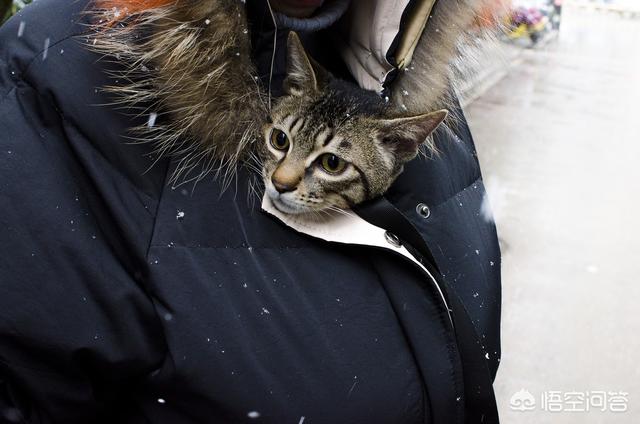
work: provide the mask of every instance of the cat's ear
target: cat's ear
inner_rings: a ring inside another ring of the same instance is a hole
[[[446,118],[448,114],[448,110],[439,110],[437,111],[412,117],[407,117],[391,119],[385,119],[380,121],[380,131],[379,135],[383,146],[390,150],[399,160],[404,161],[412,159],[417,153],[420,145],[425,142],[431,134]]]
[[[303,46],[298,36],[295,32],[290,32],[287,41],[287,56],[286,77],[283,84],[284,91],[290,95],[301,95],[306,92],[318,91],[328,78],[328,74],[320,65],[307,55]]]

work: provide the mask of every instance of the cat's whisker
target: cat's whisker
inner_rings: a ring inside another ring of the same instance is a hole
[[[338,207],[334,205],[331,205],[326,208],[326,210],[328,210],[333,211],[344,215],[350,217],[356,216],[354,214],[344,209]]]

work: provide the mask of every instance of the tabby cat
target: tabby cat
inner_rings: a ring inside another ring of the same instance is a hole
[[[364,90],[351,83],[336,78],[308,57],[297,35],[292,32],[288,39],[287,76],[284,83],[285,94],[274,106],[270,115],[270,122],[264,126],[265,148],[263,154],[263,176],[267,195],[278,210],[290,214],[317,212],[333,209],[347,209],[384,193],[402,171],[405,164],[416,156],[420,146],[448,115],[446,109],[415,116],[391,116],[384,100],[374,92]]]

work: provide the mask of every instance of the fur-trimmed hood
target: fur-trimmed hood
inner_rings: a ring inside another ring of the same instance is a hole
[[[173,177],[173,183],[195,178],[199,179],[213,171],[229,176],[239,163],[255,153],[249,146],[260,137],[260,129],[268,115],[267,89],[261,85],[251,58],[251,43],[244,1],[232,0],[102,0],[94,11],[95,36],[90,43],[91,48],[120,63],[120,70],[114,73],[114,84],[105,89],[115,94],[115,102],[130,111],[149,116],[147,124],[131,130],[137,141],[152,142],[158,155],[173,155],[181,163]],[[421,113],[446,106],[446,96],[450,87],[451,64],[457,55],[457,48],[478,10],[488,0],[405,0],[398,2],[370,0],[354,2],[338,27],[340,34],[335,39],[343,59],[354,77],[363,88],[386,93],[398,113]]]
[[[136,140],[153,142],[158,155],[175,155],[181,163],[173,177],[174,183],[188,177],[187,172],[199,169],[196,179],[214,170],[230,170],[248,151],[247,146],[256,138],[267,111],[251,58],[249,36],[244,4],[235,0],[213,0],[208,1],[172,1],[164,5],[141,9],[136,1],[105,2],[97,12],[96,36],[91,41],[91,48],[123,64],[124,68],[114,74],[114,85],[105,88],[115,94],[116,102],[139,113],[150,115],[147,124],[132,130]]]

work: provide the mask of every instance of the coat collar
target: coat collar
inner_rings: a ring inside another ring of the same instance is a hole
[[[421,269],[435,287],[448,311],[450,320],[453,326],[453,322],[446,298],[434,275],[402,245],[394,234],[365,220],[353,211],[347,210],[340,212],[329,212],[321,217],[313,217],[308,214],[291,215],[283,213],[276,208],[268,196],[264,194],[261,207],[263,211],[275,217],[285,225],[300,233],[329,242],[373,247],[392,252],[405,258]]]

